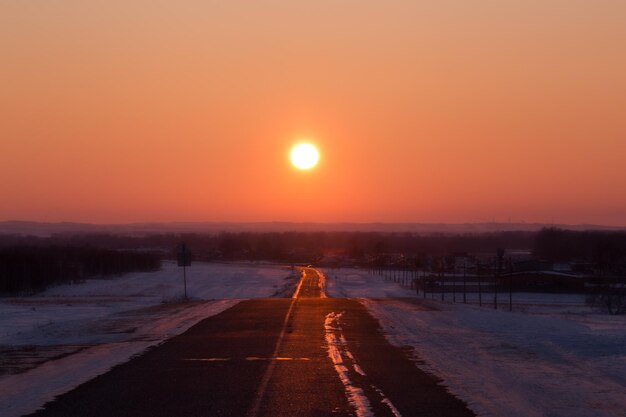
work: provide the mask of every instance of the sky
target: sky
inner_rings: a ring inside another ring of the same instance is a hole
[[[622,0],[451,0],[429,1],[317,0],[194,1],[128,0],[2,0],[0,12],[0,220],[74,221],[100,223],[163,221],[457,222],[513,221],[626,225],[626,3]],[[297,171],[288,160],[291,147],[304,139],[318,146],[320,163],[309,171]]]

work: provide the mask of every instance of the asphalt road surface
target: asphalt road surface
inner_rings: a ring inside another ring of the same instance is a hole
[[[261,299],[244,301],[218,315],[205,319],[187,331],[61,396],[33,416],[135,416],[234,416],[238,417],[297,416],[418,417],[474,416],[464,403],[452,396],[431,376],[419,370],[402,350],[387,343],[377,323],[357,300],[324,298],[320,288],[319,276],[314,269],[306,268],[292,299]]]

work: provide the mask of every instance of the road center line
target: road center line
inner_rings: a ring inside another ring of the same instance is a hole
[[[274,360],[270,361],[262,379],[253,403],[247,414],[247,417],[257,417],[259,413],[261,404],[263,398],[277,361]],[[292,313],[294,306],[298,299],[299,293],[306,275],[303,269],[300,281],[295,292],[284,320],[282,328],[273,352],[272,357],[278,357],[278,353],[282,344]]]
[[[301,278],[295,291],[292,297],[294,299],[298,298],[304,280],[305,274],[304,270],[302,270]]]

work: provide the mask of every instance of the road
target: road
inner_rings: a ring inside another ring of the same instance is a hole
[[[320,288],[320,278],[316,270],[306,267],[292,299],[260,299],[244,301],[218,315],[205,319],[184,333],[162,344],[59,397],[32,416],[192,416],[281,417],[334,416],[381,417],[414,416],[461,417],[474,415],[465,405],[440,386],[435,378],[419,370],[401,349],[390,345],[385,339],[377,322],[356,299],[325,298]]]

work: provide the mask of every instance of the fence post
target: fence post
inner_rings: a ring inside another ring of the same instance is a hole
[[[445,272],[443,271],[440,272],[441,284],[441,301],[444,301],[445,281]]]
[[[466,264],[464,260],[464,264],[463,283],[463,302],[465,305],[467,301],[466,300]]]
[[[494,309],[496,309],[497,311],[498,305],[498,298],[497,300],[498,295],[497,288],[497,272],[496,259],[494,258],[493,264],[494,272],[493,270],[494,282]]]
[[[479,306],[482,307],[482,290],[480,272],[480,264],[481,263],[477,262],[476,270],[477,274],[478,284],[479,302]]]

